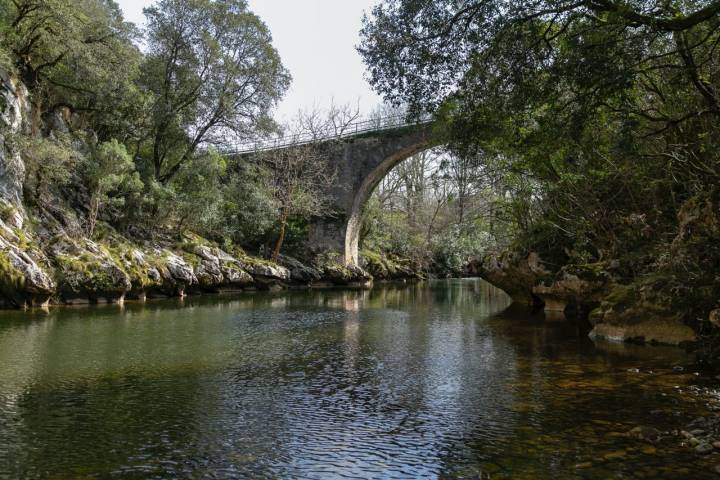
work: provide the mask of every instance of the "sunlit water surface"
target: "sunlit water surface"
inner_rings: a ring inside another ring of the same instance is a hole
[[[0,478],[128,478],[595,478],[715,478],[716,454],[701,457],[672,440],[655,447],[621,435],[638,424],[666,430],[682,428],[704,405],[679,391],[703,380],[691,374],[692,359],[679,349],[593,344],[580,326],[511,308],[505,294],[476,279],[376,288],[371,291],[322,291],[245,294],[233,297],[208,297],[82,309],[57,309],[47,313],[3,313],[0,317]]]

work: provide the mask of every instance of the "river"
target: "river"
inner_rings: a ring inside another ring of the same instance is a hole
[[[653,445],[625,435],[636,426],[651,426],[663,431],[679,430],[701,412],[707,415],[706,398],[692,394],[713,381],[694,374],[692,357],[681,349],[593,343],[582,326],[510,306],[507,296],[479,279],[428,282],[405,286],[378,286],[371,290],[319,290],[198,297],[134,304],[0,313],[0,479],[341,478],[461,478],[496,479],[718,478],[713,466],[720,463],[720,454],[698,455],[673,435]]]

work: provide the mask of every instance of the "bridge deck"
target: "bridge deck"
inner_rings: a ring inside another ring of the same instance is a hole
[[[414,126],[425,125],[431,123],[430,117],[422,117],[416,120],[409,120],[405,117],[399,116],[392,116],[378,119],[365,120],[348,124],[342,127],[330,127],[324,131],[283,136],[267,139],[261,139],[236,145],[232,150],[225,152],[231,155],[241,155],[265,151],[269,151],[314,143],[321,143],[333,140],[350,138],[371,133],[379,133]]]

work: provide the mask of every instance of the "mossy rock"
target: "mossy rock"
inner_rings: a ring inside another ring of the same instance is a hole
[[[0,251],[0,290],[4,296],[16,296],[20,292],[25,289],[26,280],[24,274],[13,266],[10,260],[8,253],[4,251]]]
[[[106,297],[118,297],[127,292],[131,287],[130,279],[122,268],[107,259],[101,259],[88,253],[83,253],[78,256],[66,254],[59,254],[55,257],[61,294],[70,297],[86,295],[91,298]]]

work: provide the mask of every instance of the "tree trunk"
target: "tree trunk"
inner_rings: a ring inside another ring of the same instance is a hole
[[[87,232],[88,238],[92,239],[94,232],[100,207],[99,202],[98,196],[97,194],[92,197],[88,217],[88,221]]]
[[[285,237],[287,220],[287,209],[283,208],[281,213],[280,224],[280,230],[278,238],[273,252],[272,259],[276,263],[279,257],[283,242]]]

